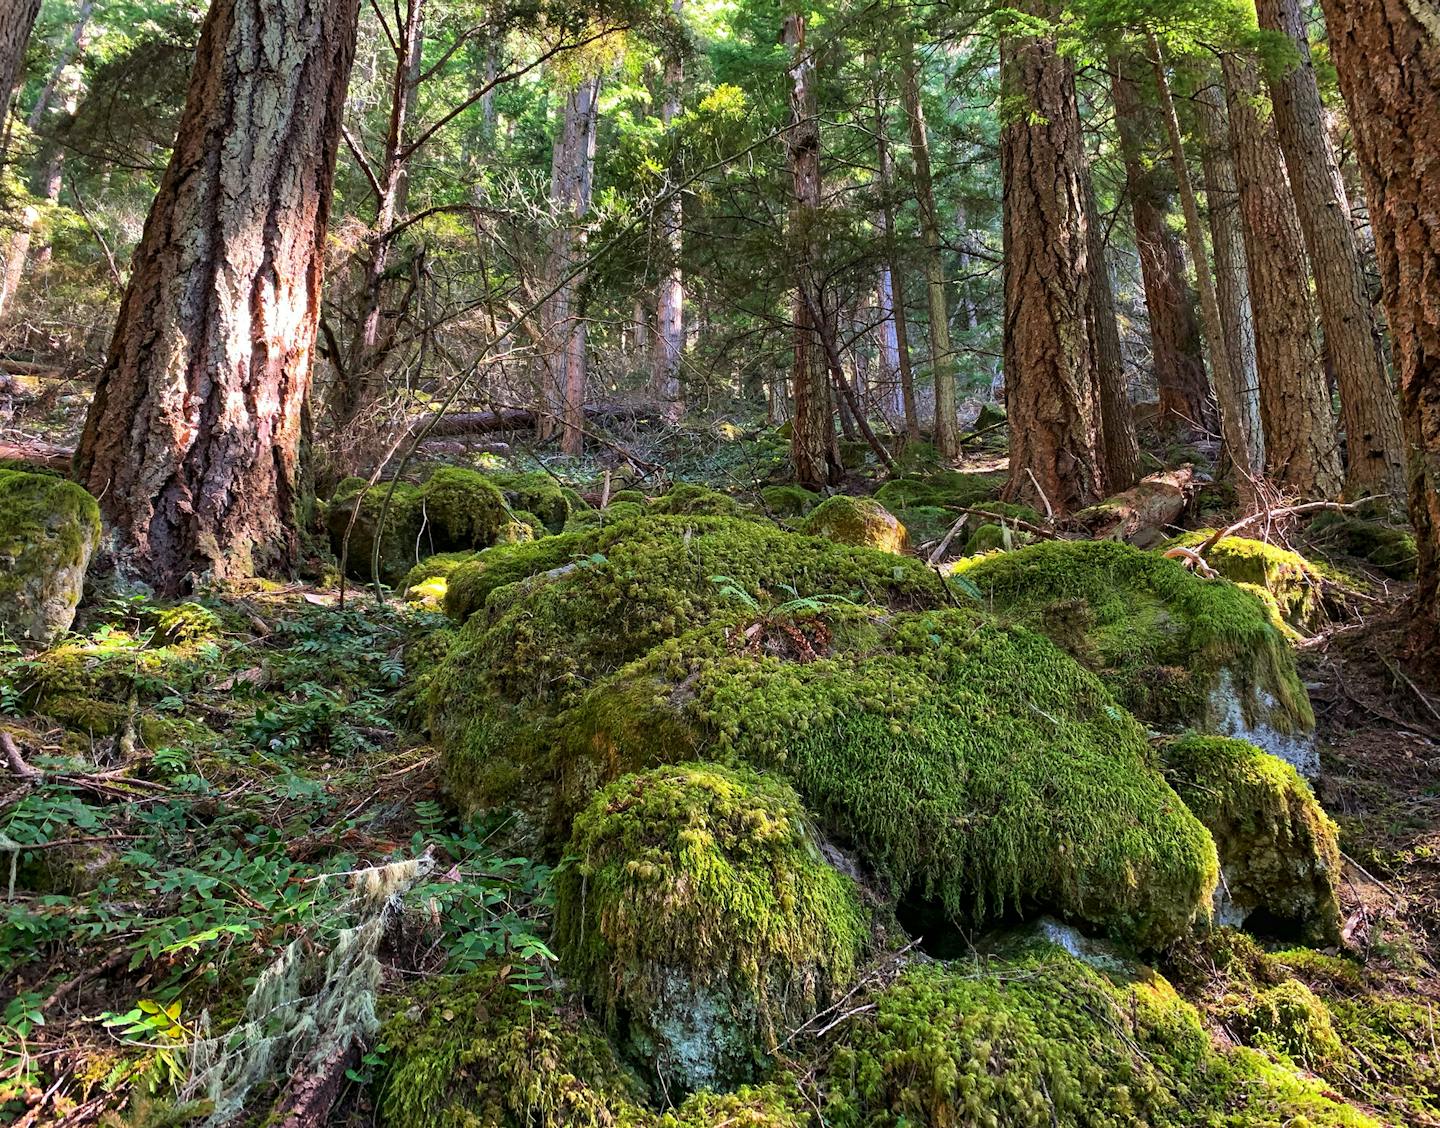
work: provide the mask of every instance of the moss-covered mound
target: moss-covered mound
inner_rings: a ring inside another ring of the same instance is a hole
[[[1223,879],[1216,892],[1219,921],[1238,924],[1254,917],[1265,927],[1321,945],[1338,943],[1340,856],[1335,827],[1293,767],[1246,742],[1224,737],[1189,735],[1178,740],[1162,742],[1161,753],[1167,778],[1190,809],[1209,829],[1218,847]]]
[[[974,924],[1041,909],[1084,920],[1141,944],[1161,946],[1207,909],[1218,871],[1211,838],[1159,776],[1142,729],[1085,670],[1038,633],[994,626],[976,609],[894,614],[836,608],[821,621],[770,621],[756,631],[715,626],[664,644],[596,689],[546,731],[543,742],[556,777],[556,825],[599,784],[621,772],[685,757],[727,757],[788,775],[828,834],[856,849],[894,894],[937,902],[948,914]]]
[[[1247,739],[1312,775],[1317,766],[1310,736],[1315,720],[1289,645],[1260,600],[1231,582],[1199,578],[1174,560],[1114,541],[1052,541],[961,563],[957,571],[979,589],[985,602],[1006,617],[1043,631],[1099,676],[1120,701],[1140,718],[1157,727],[1215,732]]]
[[[1004,473],[970,473],[955,471],[936,471],[925,475],[901,477],[885,483],[875,493],[875,498],[888,508],[895,510],[918,506],[967,507],[986,504],[998,498],[1005,481]]]
[[[1163,979],[1136,966],[1079,959],[1058,946],[1034,945],[1016,957],[981,964],[913,967],[880,997],[831,1058],[827,1072],[826,1122],[844,1128],[908,1125],[953,1126],[979,1124],[1049,1128],[1055,1125],[1181,1126],[1370,1126],[1378,1123],[1333,1098],[1324,1087],[1247,1050],[1218,1053],[1195,1012]]]
[[[1285,1056],[1305,1068],[1324,1068],[1337,1062],[1343,1056],[1343,1049],[1328,1010],[1309,987],[1296,980],[1286,980],[1230,1007],[1224,1014],[1225,1025],[1251,1046]]]
[[[1328,510],[1316,517],[1307,530],[1307,534],[1317,549],[1329,554],[1338,554],[1365,562],[1389,577],[1401,579],[1414,578],[1418,559],[1418,549],[1414,533],[1409,527],[1396,524],[1378,517]]]
[[[820,495],[797,484],[778,484],[764,487],[760,492],[765,508],[772,514],[778,517],[797,517],[807,515],[821,500]]]
[[[651,510],[657,514],[697,516],[742,516],[745,508],[734,498],[711,488],[691,483],[678,483],[662,496],[651,503]]]
[[[370,580],[374,555],[378,540],[380,580],[394,587],[420,559],[434,554],[479,549],[496,543],[531,539],[536,531],[510,511],[500,490],[485,475],[461,468],[441,467],[422,486],[396,482],[387,513],[384,507],[391,483],[379,483],[367,489],[365,479],[351,478],[340,483],[327,509],[326,520],[334,551],[339,555],[348,537],[346,572],[355,579]]]
[[[871,498],[838,495],[827,499],[814,509],[805,520],[803,528],[807,534],[823,537],[836,543],[871,548],[897,554],[905,553],[909,547],[909,536],[905,527],[879,502]]]
[[[80,486],[55,476],[0,469],[0,634],[15,641],[45,646],[71,627],[83,589],[86,570],[102,535],[97,501]]]
[[[497,545],[460,561],[447,571],[443,605],[446,614],[458,623],[463,623],[483,607],[490,594],[497,589],[524,579],[572,564],[583,557],[595,539],[584,532],[569,532],[533,541]]]
[[[1241,537],[1224,537],[1207,550],[1205,560],[1222,577],[1238,584],[1250,585],[1264,593],[1262,597],[1276,612],[1283,623],[1300,632],[1309,633],[1319,628],[1325,619],[1319,576],[1302,555],[1265,542]],[[1192,548],[1204,543],[1213,535],[1214,530],[1198,530],[1173,539],[1168,544]]]
[[[718,1128],[807,1128],[809,1120],[794,1084],[778,1081],[725,1094],[698,1092],[675,1108],[658,1113],[646,1084],[617,1057],[603,1033],[574,1006],[556,1007],[551,1000],[536,998],[501,965],[487,965],[465,975],[435,977],[394,998],[378,1040],[388,1047],[388,1061],[379,1083],[378,1121],[387,1128]]]
[[[487,475],[501,491],[508,505],[515,512],[533,515],[539,519],[542,531],[557,533],[563,529],[572,513],[589,509],[576,491],[563,486],[547,473],[538,470],[526,472],[504,472]]]
[[[869,937],[869,922],[854,883],[823,861],[797,797],[787,784],[748,772],[692,763],[624,777],[600,793],[575,821],[568,863],[557,874],[555,936],[565,967],[587,991],[632,1057],[654,1069],[667,1092],[712,1088],[752,1079],[766,1052],[786,1033],[847,988]]]

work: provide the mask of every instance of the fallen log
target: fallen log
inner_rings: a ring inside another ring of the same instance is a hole
[[[489,411],[448,413],[439,417],[425,416],[412,421],[410,429],[412,434],[425,432],[427,438],[439,438],[491,433],[498,431],[532,429],[536,426],[538,412],[529,408],[506,407]],[[603,403],[586,405],[585,418],[592,421],[615,421],[664,416],[667,405],[647,402],[634,404]]]
[[[71,448],[36,440],[22,444],[12,444],[0,443],[0,462],[16,462],[68,474],[74,453]]]
[[[1186,466],[1149,475],[1131,488],[1095,505],[1079,511],[1071,517],[1071,524],[1094,539],[1110,539],[1127,541],[1141,547],[1151,547],[1167,537],[1166,528],[1176,524],[1199,488],[1193,468]]]

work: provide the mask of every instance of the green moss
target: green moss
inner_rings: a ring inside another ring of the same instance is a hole
[[[821,500],[820,495],[801,486],[793,484],[781,484],[764,487],[761,491],[761,496],[768,511],[777,516],[784,517],[803,516],[811,511]]]
[[[1336,1033],[1329,1011],[1308,987],[1296,980],[1287,980],[1229,1008],[1224,1014],[1225,1024],[1251,1046],[1284,1055],[1306,1068],[1321,1069],[1342,1057],[1343,1048]]]
[[[1335,826],[1320,807],[1307,784],[1291,766],[1248,743],[1224,737],[1190,735],[1178,740],[1161,742],[1161,755],[1168,780],[1190,809],[1210,831],[1217,844],[1223,874],[1221,918],[1244,919],[1259,911],[1269,927],[1294,932],[1315,944],[1339,943],[1339,903],[1337,889],[1341,868]]]
[[[834,608],[821,627],[803,620],[740,646],[724,623],[659,645],[644,659],[599,686],[537,741],[553,759],[555,826],[565,826],[574,805],[612,774],[677,756],[725,757],[789,775],[827,833],[855,848],[893,894],[935,901],[950,915],[976,926],[1013,914],[1045,909],[1088,921],[1142,944],[1164,944],[1208,908],[1218,863],[1209,837],[1154,768],[1144,732],[1087,672],[1037,633],[998,628],[973,609],[901,614]],[[783,648],[792,630],[813,635],[826,653],[812,658]]]
[[[554,1128],[598,1128],[646,1124],[651,1119],[643,1104],[648,1094],[641,1082],[620,1063],[601,1033],[575,1011],[561,1010],[519,992],[494,965],[463,976],[438,977],[421,983],[399,1001],[378,1037],[392,1051],[377,1101],[380,1121],[390,1128],[522,1128],[538,1124]]]
[[[498,545],[458,562],[448,573],[444,604],[445,614],[458,623],[463,623],[484,606],[486,600],[494,590],[522,579],[566,565],[578,557],[589,542],[583,533],[568,533],[533,541]]]
[[[960,563],[956,571],[978,587],[987,603],[1007,617],[1043,631],[1101,677],[1121,702],[1143,720],[1161,727],[1191,727],[1243,736],[1270,750],[1301,758],[1306,746],[1292,747],[1289,738],[1311,732],[1315,720],[1286,639],[1270,620],[1264,605],[1234,584],[1198,578],[1174,560],[1115,542],[1053,541]]]
[[[934,506],[918,506],[897,511],[894,516],[906,529],[913,544],[918,545],[932,544],[943,538],[958,516],[949,510]],[[952,552],[964,542],[963,530],[952,542]]]
[[[665,494],[651,503],[652,511],[658,514],[700,516],[742,516],[745,510],[736,499],[707,487],[691,483],[677,483]]]
[[[521,518],[531,515],[538,519],[535,524],[539,530],[557,533],[563,529],[572,513],[589,509],[574,491],[563,486],[547,473],[538,471],[499,473],[488,475],[502,492],[509,507]]]
[[[777,1040],[848,986],[869,937],[869,924],[854,883],[825,863],[807,826],[799,799],[787,784],[748,772],[691,763],[624,777],[601,792],[575,820],[569,863],[557,872],[555,938],[566,969],[587,990],[633,1057],[654,1067],[666,1086],[691,1090],[751,1079]]]
[[[1414,577],[1418,558],[1418,549],[1414,534],[1409,528],[1384,521],[1342,512],[1323,512],[1309,525],[1308,534],[1318,548],[1366,562],[1391,578],[1410,579]]]
[[[875,493],[875,498],[890,509],[898,509],[919,506],[951,506],[970,507],[980,505],[988,506],[997,498],[1004,483],[1004,475],[995,473],[970,473],[954,471],[936,471],[921,477],[901,477],[885,483]]]
[[[220,616],[205,606],[194,602],[183,602],[156,612],[154,619],[154,640],[161,645],[168,645],[218,640],[222,631],[222,622]]]
[[[1206,553],[1206,562],[1223,577],[1236,583],[1252,585],[1265,591],[1284,624],[1303,632],[1312,632],[1323,624],[1324,612],[1319,576],[1308,562],[1299,554],[1262,541],[1238,537],[1226,537],[1216,542]],[[1199,530],[1174,538],[1167,546],[1196,547],[1209,539],[1215,530]]]
[[[1214,1048],[1195,1011],[1161,978],[1141,967],[1098,967],[1055,946],[1035,945],[1018,957],[982,964],[914,967],[875,1000],[875,1006],[831,1057],[827,1070],[826,1121],[840,1128],[874,1128],[914,1124],[953,1126],[980,1124],[1049,1128],[1054,1125],[1209,1126],[1360,1126],[1376,1122],[1325,1095],[1323,1087],[1244,1051],[1222,1054]]]
[[[997,404],[986,403],[981,406],[971,431],[980,431],[1006,421],[1007,416],[1003,407]]]
[[[861,440],[841,440],[838,445],[841,466],[848,470],[858,470],[864,467],[871,453],[868,442]]]
[[[400,588],[407,600],[438,609],[444,606],[450,576],[462,566],[476,560],[478,553],[471,551],[447,553],[438,553],[419,562],[408,572],[401,583]]]
[[[632,504],[644,507],[648,499],[641,491],[634,489],[620,489],[611,494],[609,500],[609,506],[620,504]]]
[[[46,645],[71,627],[83,589],[86,568],[102,536],[98,504],[82,487],[58,477],[0,469],[0,635],[19,641]]]
[[[396,482],[383,528],[379,522],[391,484],[382,482],[367,490],[365,480],[353,477],[340,483],[327,509],[326,522],[334,549],[339,555],[348,533],[346,571],[353,579],[368,580],[371,576],[372,560],[378,538],[380,579],[391,586],[398,584],[418,561],[433,554],[472,550],[491,545],[503,536],[518,533],[500,490],[481,473],[455,467],[440,467],[422,486]]]
[[[810,1128],[812,1120],[811,1112],[793,1082],[780,1081],[756,1087],[744,1086],[732,1093],[698,1092],[688,1097],[679,1108],[660,1116],[657,1128],[782,1128]]]
[[[647,506],[642,502],[627,500],[613,501],[604,509],[587,509],[573,513],[565,528],[566,533],[596,529],[645,516],[648,512]]]
[[[803,525],[803,531],[810,535],[823,537],[836,543],[867,547],[898,554],[906,552],[909,546],[909,536],[905,527],[878,501],[872,498],[837,495],[825,500],[810,513]]]

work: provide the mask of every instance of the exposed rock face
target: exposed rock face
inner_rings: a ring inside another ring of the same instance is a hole
[[[102,535],[97,501],[78,485],[57,477],[0,469],[0,632],[19,642],[45,647],[71,627],[83,589],[86,570]]]

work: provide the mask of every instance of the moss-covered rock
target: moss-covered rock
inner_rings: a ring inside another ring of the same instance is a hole
[[[522,514],[536,516],[539,531],[557,533],[563,529],[572,513],[589,508],[575,491],[565,487],[544,471],[504,472],[487,475],[501,491],[508,505],[518,517]]]
[[[976,431],[981,431],[1007,421],[1007,416],[1003,407],[994,403],[986,403],[981,406],[971,430]]]
[[[433,609],[442,609],[446,598],[449,577],[463,565],[470,563],[478,556],[478,552],[438,553],[419,562],[406,574],[400,586],[406,600]]]
[[[1004,484],[1004,473],[972,473],[953,471],[935,471],[923,476],[910,476],[897,478],[883,484],[874,495],[876,499],[892,510],[921,506],[950,506],[969,507],[988,504],[997,499]]]
[[[1331,1067],[1343,1057],[1343,1048],[1328,1010],[1310,988],[1297,980],[1286,980],[1224,1010],[1225,1024],[1251,1046],[1286,1056],[1305,1068],[1318,1070]]]
[[[1320,577],[1301,554],[1265,542],[1241,537],[1224,537],[1207,550],[1205,560],[1218,574],[1235,583],[1251,585],[1267,593],[1266,603],[1273,607],[1284,624],[1298,632],[1311,633],[1323,625],[1324,613]],[[1173,539],[1168,544],[1192,548],[1205,542],[1213,535],[1214,530],[1198,530]]]
[[[1282,1128],[1287,1125],[1373,1127],[1377,1122],[1335,1099],[1323,1086],[1246,1050],[1218,1052],[1195,1012],[1164,979],[1137,965],[1085,960],[1055,946],[1036,944],[1018,955],[981,964],[913,967],[875,1001],[874,1011],[861,1018],[828,1061],[826,1121],[840,1128],[865,1128],[911,1124],[949,1128],[977,1124],[1050,1128],[1054,1125],[1217,1126]]]
[[[820,495],[796,484],[778,484],[765,487],[761,490],[761,497],[768,511],[778,517],[795,517],[807,515],[821,500]]]
[[[1309,527],[1308,535],[1322,551],[1332,552],[1364,561],[1391,578],[1410,579],[1414,577],[1418,560],[1418,549],[1414,534],[1410,528],[1379,519],[1328,510],[1316,517]]]
[[[392,586],[398,584],[418,561],[433,554],[479,549],[503,540],[526,539],[499,490],[485,475],[458,467],[440,467],[421,486],[396,482],[387,513],[384,507],[391,483],[380,483],[368,488],[364,479],[352,478],[340,483],[327,509],[326,524],[337,556],[348,538],[345,561],[348,576],[368,581],[378,540],[380,580]]]
[[[1166,776],[1190,809],[1210,831],[1217,844],[1223,878],[1216,892],[1218,922],[1239,924],[1255,916],[1262,927],[1319,944],[1339,943],[1340,909],[1337,890],[1341,867],[1335,826],[1320,807],[1307,784],[1290,765],[1242,740],[1194,734],[1160,744]]]
[[[868,919],[854,883],[824,862],[797,797],[789,785],[748,772],[691,763],[624,777],[601,792],[575,821],[567,865],[557,872],[555,938],[567,970],[583,985],[634,1060],[654,1070],[665,1092],[723,1087],[751,1079],[783,1035],[847,988],[870,935]]]
[[[829,498],[816,507],[805,520],[803,530],[809,535],[820,536],[837,543],[871,548],[898,554],[905,553],[909,547],[909,536],[905,527],[878,501],[872,498],[837,495]]]
[[[871,454],[871,449],[868,443],[862,440],[841,440],[838,444],[839,455],[842,468],[849,470],[859,470],[865,466]]]
[[[1295,765],[1304,774],[1313,775],[1318,766],[1312,738],[1314,716],[1287,641],[1259,600],[1231,582],[1199,578],[1174,560],[1117,542],[1053,541],[959,563],[957,571],[979,589],[986,603],[1007,617],[1043,631],[1098,675],[1129,710],[1156,727],[1214,732],[1246,739]]]
[[[83,590],[86,571],[102,534],[97,501],[81,487],[60,477],[0,469],[0,634],[18,642],[46,646],[71,627]]]
[[[601,1032],[575,1009],[559,1009],[521,993],[496,966],[486,966],[466,975],[438,977],[415,986],[384,1025],[378,1039],[392,1049],[377,1101],[380,1121],[390,1128],[522,1128],[530,1125],[569,1128],[647,1124],[651,1120],[644,1103],[649,1094],[641,1081],[620,1062]]]
[[[742,614],[748,602],[758,610],[799,596],[848,599],[899,608],[938,605],[945,599],[939,578],[917,561],[794,535],[765,522],[728,518],[659,515],[589,533],[570,534],[512,548],[489,550],[451,576],[446,609],[453,617],[483,604],[487,613],[469,618],[457,649],[432,685],[431,731],[443,750],[442,767],[449,790],[467,809],[507,802],[522,781],[533,797],[539,780],[550,774],[533,761],[537,754],[548,757],[547,737],[533,731],[535,724],[578,702],[594,683],[663,642],[721,613]]]
[[[827,834],[853,847],[892,895],[934,903],[952,918],[977,926],[1016,914],[1050,910],[1145,945],[1162,945],[1207,911],[1219,868],[1210,837],[1162,780],[1141,728],[1086,671],[1042,636],[1026,630],[998,628],[977,610],[894,613],[836,607],[824,619],[775,622],[750,635],[720,624],[659,645],[648,656],[598,686],[543,734],[556,782],[552,820],[559,827],[596,787],[618,774],[683,757],[726,758],[788,775]]]
[[[653,513],[668,515],[709,516],[742,516],[745,508],[734,498],[711,488],[692,483],[678,483],[662,496],[651,503]]]

